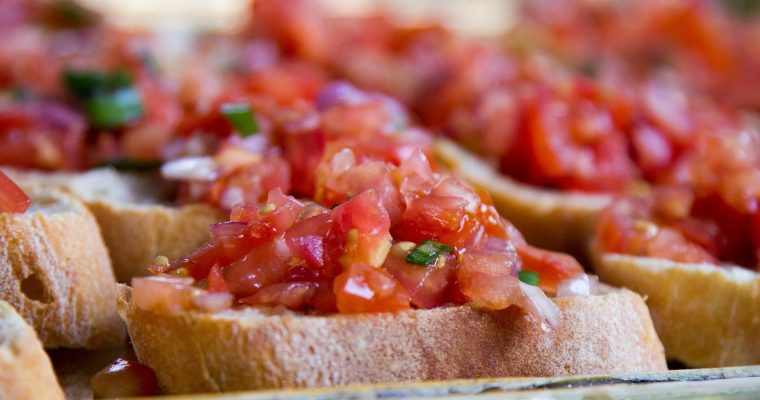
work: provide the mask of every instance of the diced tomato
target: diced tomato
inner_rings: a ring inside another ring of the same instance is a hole
[[[454,247],[461,247],[477,238],[483,231],[483,227],[476,220],[474,216],[467,211],[468,202],[460,197],[450,196],[435,196],[431,195],[416,200],[408,206],[404,214],[402,224],[394,230],[394,238],[420,243],[426,240],[433,240]]]
[[[502,309],[516,303],[521,295],[517,274],[520,264],[520,259],[516,252],[494,251],[469,249],[459,255],[459,267],[457,271],[457,283],[462,294],[470,298],[473,305],[490,309]]]
[[[182,311],[192,307],[192,288],[193,279],[189,278],[181,278],[162,276],[150,276],[148,277],[137,277],[132,279],[132,297],[137,307],[144,310],[159,312],[169,313]]]
[[[221,270],[221,267],[217,264],[210,269],[207,279],[208,284],[207,287],[207,291],[214,293],[225,293],[229,292],[228,286],[224,280]]]
[[[271,306],[282,305],[288,308],[297,310],[301,309],[309,303],[316,291],[316,284],[304,282],[287,282],[283,283],[272,284],[264,287],[251,296],[240,299],[240,303],[255,305],[269,305]]]
[[[332,213],[333,225],[330,235],[339,237],[345,243],[342,248],[346,251],[340,258],[341,264],[345,267],[357,263],[365,263],[377,267],[383,264],[391,244],[389,231],[390,225],[388,214],[374,191],[370,190],[364,192],[335,208]]]
[[[336,299],[337,309],[342,313],[385,312],[395,312],[411,308],[409,295],[403,287],[390,275],[382,269],[376,269],[364,263],[356,263],[350,265],[339,275],[335,278],[334,289]]]
[[[95,374],[90,380],[90,384],[96,396],[102,398],[116,398],[131,397],[154,396],[160,394],[157,377],[154,371],[149,367],[134,360],[119,358]]]
[[[444,262],[428,266],[419,265],[408,263],[405,259],[406,254],[399,254],[391,251],[388,255],[383,266],[408,292],[412,304],[419,308],[428,309],[443,305],[448,301],[448,294],[456,276],[456,257],[451,254],[443,254]]]
[[[294,257],[303,260],[308,267],[316,269],[320,269],[324,267],[326,262],[325,245],[326,236],[329,234],[332,223],[332,218],[330,214],[325,212],[300,221],[291,227],[285,234],[285,239]]]
[[[63,105],[46,102],[33,101],[5,106],[0,112],[0,139],[3,143],[0,147],[0,164],[26,168],[36,168],[49,170],[64,169],[79,169],[85,166],[84,152],[85,140],[85,123],[83,117]]]
[[[0,170],[0,212],[24,213],[31,203],[31,199],[6,175]]]
[[[583,269],[577,261],[571,256],[564,254],[539,249],[529,245],[520,245],[515,248],[522,262],[522,269],[535,272],[540,276],[539,285],[545,292],[552,293],[556,293],[558,283],[562,281],[576,276],[583,273]]]
[[[291,258],[290,251],[283,238],[278,238],[271,241],[260,244],[251,249],[248,253],[225,267],[222,272],[230,292],[237,297],[243,297],[250,296],[266,286],[282,281],[288,272],[288,263]]]

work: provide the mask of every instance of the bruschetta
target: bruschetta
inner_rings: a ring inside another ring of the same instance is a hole
[[[668,356],[693,367],[745,365],[760,362],[760,347],[755,339],[758,326],[760,276],[757,272],[756,217],[729,204],[722,197],[714,195],[696,195],[687,190],[670,188],[619,200],[601,215],[593,250],[596,272],[609,284],[630,288],[645,296],[658,332],[665,345]]]
[[[7,177],[0,172],[0,267],[0,298],[10,304],[34,327],[46,348],[66,347],[101,348],[120,344],[126,334],[115,308],[116,294],[115,281],[108,254],[95,219],[83,204],[71,196],[53,189],[25,186],[26,194]]]

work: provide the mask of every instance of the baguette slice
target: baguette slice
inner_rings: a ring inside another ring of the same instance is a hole
[[[0,398],[5,400],[50,399],[64,399],[63,392],[58,383],[50,361],[33,329],[24,321],[8,303],[0,300]]]
[[[85,206],[75,198],[60,191],[48,188],[23,186],[33,202],[25,214],[0,213],[0,299],[7,301],[33,326],[46,347],[100,348],[120,344],[124,337],[124,328],[116,311],[116,285],[108,255],[95,219]]]
[[[249,308],[213,314],[190,312],[178,314],[159,314],[139,309],[131,300],[131,288],[121,285],[118,305],[122,318],[126,321],[136,353],[141,361],[156,370],[161,388],[168,393],[182,393],[327,386],[387,382],[511,376],[544,376],[666,370],[662,345],[656,335],[642,298],[626,289],[598,296],[558,298],[555,302],[565,317],[560,328],[547,332],[514,307],[500,312],[479,312],[466,306],[389,313],[322,316],[306,316],[288,312]]]
[[[717,367],[756,364],[760,363],[760,274],[740,267],[680,263],[667,260],[608,253],[595,249],[593,257],[598,275],[609,284],[626,287],[641,294],[646,298],[657,331],[665,346],[667,356],[681,361],[691,367]]]
[[[225,218],[221,212],[207,205],[199,204],[175,207],[168,204],[169,191],[167,183],[155,175],[118,172],[110,168],[101,168],[82,173],[50,173],[21,171],[9,169],[4,170],[12,178],[17,181],[61,188],[82,199],[97,219],[112,260],[116,279],[120,282],[130,282],[132,277],[147,275],[147,267],[157,255],[164,255],[172,259],[188,254],[209,239],[208,226]]]
[[[587,258],[587,243],[593,235],[597,215],[610,204],[612,196],[604,194],[593,194],[552,190],[521,183],[499,173],[486,163],[453,142],[442,139],[437,139],[434,146],[436,156],[442,163],[476,188],[489,192],[499,213],[513,223],[531,244],[544,248],[569,253],[581,259]]]

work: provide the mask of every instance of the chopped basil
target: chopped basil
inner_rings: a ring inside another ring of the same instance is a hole
[[[522,270],[518,272],[518,276],[519,280],[527,284],[535,286],[539,285],[540,279],[539,275],[536,272],[528,270]]]
[[[417,246],[407,254],[405,258],[407,262],[419,265],[425,265],[425,266],[433,264],[441,254],[451,252],[452,248],[438,242],[428,240]]]
[[[249,104],[245,103],[226,103],[221,106],[220,112],[224,115],[240,136],[247,137],[259,133],[259,126],[257,121]]]
[[[120,171],[153,171],[159,169],[163,163],[158,160],[149,160],[127,159],[116,159],[114,160],[105,161],[97,166],[102,167],[110,167]]]
[[[83,104],[85,113],[92,126],[98,129],[108,129],[121,127],[139,118],[143,115],[143,109],[141,95],[133,88],[123,88],[108,94],[95,96],[87,100]]]
[[[91,70],[66,70],[63,74],[63,81],[69,93],[79,101],[91,125],[97,129],[109,129],[121,127],[141,117],[144,111],[141,95],[133,85],[133,77],[127,70],[118,69],[107,73]]]

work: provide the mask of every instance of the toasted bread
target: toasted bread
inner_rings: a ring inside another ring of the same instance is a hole
[[[480,312],[465,306],[388,313],[321,316],[307,316],[285,311],[249,308],[212,314],[196,312],[161,314],[141,310],[132,301],[130,288],[120,285],[119,310],[127,324],[138,358],[156,371],[162,389],[168,393],[183,393],[295,387],[321,387],[350,384],[508,376],[541,376],[662,370],[667,369],[662,346],[654,331],[646,306],[640,296],[626,290],[596,296],[559,298],[554,301],[564,315],[562,326],[547,332],[514,307],[498,312]]]
[[[5,400],[58,399],[64,399],[63,392],[58,383],[50,361],[33,329],[24,321],[8,303],[0,300],[0,398]]]
[[[116,293],[115,282],[108,254],[95,219],[86,207],[73,197],[55,189],[24,186],[25,190],[32,200],[32,205],[24,214],[0,213],[0,299],[7,301],[34,327],[45,347],[98,348],[120,344],[124,337],[124,329],[115,308]]]
[[[489,165],[453,142],[443,139],[437,139],[434,146],[436,156],[442,163],[472,185],[491,194],[495,206],[502,215],[515,225],[531,244],[548,249],[570,253],[581,259],[586,259],[587,243],[593,235],[597,215],[610,204],[612,196],[604,194],[591,194],[576,192],[565,192],[537,187],[521,183],[499,173]]]
[[[164,255],[172,259],[185,255],[209,239],[208,226],[225,218],[221,212],[207,205],[199,204],[174,207],[167,203],[167,184],[156,176],[142,174],[118,172],[109,168],[101,168],[82,173],[50,173],[4,170],[17,181],[59,187],[82,199],[97,219],[112,260],[116,279],[120,282],[129,282],[132,277],[147,275],[147,268],[156,255]]]
[[[714,367],[756,364],[760,363],[760,342],[757,337],[760,330],[760,274],[739,267],[704,264],[686,264],[666,260],[607,253],[596,250],[593,258],[599,275],[606,282],[613,285],[626,287],[645,296],[657,331],[665,346],[667,357],[681,361],[691,367]]]

